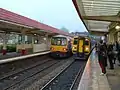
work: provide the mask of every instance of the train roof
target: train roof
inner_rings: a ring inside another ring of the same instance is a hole
[[[71,37],[62,35],[56,35],[52,37],[64,37],[68,39],[68,40],[73,39]]]
[[[74,36],[74,38],[79,38],[77,37],[82,38],[90,38],[86,36]]]
[[[54,36],[52,37],[66,37],[68,36],[60,35],[56,35]]]

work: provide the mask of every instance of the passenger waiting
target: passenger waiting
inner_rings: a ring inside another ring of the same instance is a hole
[[[119,67],[120,65],[120,49],[119,44],[116,40],[115,44],[117,55],[116,55],[119,62]]]
[[[98,46],[98,58],[99,64],[102,70],[102,73],[99,75],[103,75],[106,74],[106,60],[105,62],[107,54],[106,51],[105,45],[103,44],[103,40],[100,40],[100,42]]]
[[[114,69],[113,63],[114,57],[113,51],[113,47],[112,43],[108,45],[108,56],[110,67],[110,69]]]
[[[105,61],[105,65],[107,68],[107,45],[104,41],[103,45],[105,46],[105,54],[106,52]]]

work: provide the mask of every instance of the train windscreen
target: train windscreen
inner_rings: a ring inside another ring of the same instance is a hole
[[[73,44],[76,45],[78,42],[78,38],[74,38],[74,40]]]
[[[89,45],[89,41],[88,40],[86,41],[85,39],[85,45]]]
[[[51,44],[54,45],[63,46],[67,45],[67,39],[63,37],[53,37],[51,40]]]

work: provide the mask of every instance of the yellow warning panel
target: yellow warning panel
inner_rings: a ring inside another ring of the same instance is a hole
[[[79,52],[82,53],[83,51],[83,40],[79,40]]]

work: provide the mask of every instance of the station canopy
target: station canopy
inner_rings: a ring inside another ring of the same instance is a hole
[[[109,32],[110,27],[108,26],[112,23],[111,22],[113,23],[120,22],[119,13],[120,15],[120,0],[73,0],[73,2],[78,13],[80,17],[83,21],[89,32],[98,33],[100,34],[101,32],[102,34],[105,33]]]
[[[45,34],[47,33],[52,34],[56,34],[54,35],[59,34],[70,36],[70,35],[69,33],[53,27],[39,22],[35,20],[29,18],[15,13],[4,9],[2,8],[0,8],[0,32],[14,32],[21,33],[22,31],[26,31],[26,33],[31,33],[29,34],[33,33],[37,33],[43,35],[43,33]]]

